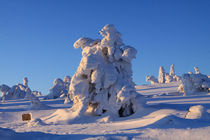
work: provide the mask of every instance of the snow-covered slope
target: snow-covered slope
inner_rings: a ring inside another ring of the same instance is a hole
[[[136,86],[137,91],[145,95],[147,102],[147,106],[143,114],[138,112],[128,117],[123,117],[119,118],[108,116],[87,117],[82,120],[73,122],[70,124],[58,124],[48,123],[44,119],[59,109],[71,108],[72,104],[63,104],[63,99],[59,99],[43,100],[43,97],[39,97],[41,102],[49,106],[50,107],[39,110],[30,110],[30,101],[22,99],[14,100],[9,100],[4,103],[0,104],[0,140],[15,139],[13,140],[26,139],[34,140],[38,139],[42,140],[43,139],[57,140],[64,139],[156,139],[189,140],[208,140],[210,136],[210,95],[206,94],[198,96],[189,96],[185,97],[178,95],[177,90],[179,83],[171,83],[167,84],[145,85]],[[32,113],[32,121],[28,122],[23,122],[20,116],[24,113]]]

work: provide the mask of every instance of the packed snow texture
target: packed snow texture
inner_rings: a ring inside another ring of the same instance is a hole
[[[145,103],[143,97],[136,92],[132,78],[131,60],[135,58],[137,52],[135,48],[128,46],[124,45],[121,38],[121,34],[117,31],[113,25],[107,24],[100,32],[101,36],[103,36],[103,40],[96,39],[96,40],[88,38],[80,38],[74,43],[74,47],[77,48],[81,47],[82,51],[82,58],[78,68],[76,72],[72,78],[68,94],[73,101],[73,105],[70,110],[60,111],[55,112],[48,120],[57,120],[56,117],[65,120],[71,120],[75,118],[79,118],[84,115],[88,115],[99,116],[103,114],[110,114],[121,117],[128,116],[134,113],[138,110],[143,107],[144,103]],[[60,112],[67,113],[71,115],[66,118],[59,116]]]
[[[167,83],[176,82],[181,80],[181,77],[175,74],[174,65],[173,63],[170,67],[170,70],[169,74],[165,72],[165,70],[162,66],[159,68],[159,72],[158,79],[154,77],[156,76],[150,75],[146,76],[146,82],[150,81],[151,85],[159,83]]]
[[[53,85],[50,89],[50,93],[44,98],[46,99],[55,99],[61,97],[59,96],[63,96],[65,97],[67,95],[70,84],[71,78],[70,76],[65,76],[64,79],[65,80],[63,80],[59,78],[55,79],[53,83]]]
[[[107,140],[118,139],[126,139],[167,140],[209,140],[210,134],[210,121],[209,117],[210,109],[210,95],[184,96],[176,96],[175,93],[180,82],[171,82],[173,83],[150,85],[139,85],[135,87],[137,91],[146,96],[147,106],[143,112],[137,113],[127,117],[122,117],[110,118],[110,116],[86,117],[79,121],[68,124],[62,124],[46,123],[43,118],[50,115],[58,109],[63,109],[71,107],[71,104],[63,104],[63,99],[43,100],[41,96],[39,99],[50,107],[50,108],[35,110],[27,110],[30,103],[28,100],[20,99],[14,100],[10,100],[0,105],[0,139],[5,140],[22,140],[26,139],[35,140],[56,140],[71,139],[75,140],[84,139],[103,139]],[[22,122],[21,116],[26,113],[32,114],[32,120],[28,122]],[[63,116],[63,117],[68,114],[64,112]],[[60,113],[63,113],[61,110]]]
[[[197,67],[195,67],[195,70],[196,74],[191,73],[185,74],[183,74],[181,80],[182,78],[182,84],[179,86],[178,91],[183,92],[184,92],[184,95],[189,95],[198,94],[203,93],[201,92],[208,93],[210,90],[210,79],[207,75],[201,74]]]

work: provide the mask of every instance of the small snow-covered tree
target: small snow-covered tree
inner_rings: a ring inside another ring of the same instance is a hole
[[[194,67],[194,69],[196,74],[200,74],[200,72],[198,67]]]
[[[69,76],[65,76],[64,79],[64,85],[66,90],[68,91],[69,89],[70,84],[71,80],[71,77]]]
[[[143,97],[136,92],[132,78],[131,60],[136,56],[137,51],[132,47],[123,45],[120,33],[116,30],[114,26],[108,23],[99,33],[103,36],[103,40],[95,40],[88,38],[81,38],[74,43],[74,47],[77,48],[82,47],[82,58],[79,66],[76,72],[72,78],[70,87],[69,92],[73,98],[74,105],[71,109],[78,112],[77,117],[83,114],[100,115],[106,112],[112,113],[122,117],[123,116],[128,116],[132,114],[138,110],[144,103]]]
[[[5,102],[5,98],[6,94],[11,88],[8,86],[4,84],[0,85],[0,92],[2,93],[1,100],[3,102]]]
[[[169,75],[171,74],[165,73],[165,83],[170,83],[174,81],[173,76]]]
[[[29,78],[25,77],[23,79],[23,85],[26,87],[28,87],[28,79]]]
[[[176,75],[175,74],[174,65],[173,63],[170,67],[170,71],[169,75],[172,76]]]
[[[159,72],[158,81],[160,83],[165,83],[165,71],[163,67],[162,66],[159,68]]]
[[[44,98],[47,99],[54,99],[58,98],[63,94],[67,94],[68,91],[65,89],[65,85],[62,79],[58,78],[54,80],[53,85],[50,89],[50,93]]]
[[[198,94],[201,92],[209,92],[210,86],[210,80],[207,75],[201,74],[183,74],[182,77],[182,82],[184,93],[185,95]]]
[[[5,96],[5,99],[18,99],[25,98],[26,92],[27,87],[28,89],[28,80],[25,76],[25,78],[23,78],[23,84],[17,83],[19,84],[15,85],[12,87],[11,88],[7,93]]]
[[[151,85],[153,85],[157,83],[158,83],[158,79],[152,75],[148,75],[147,77],[146,75],[146,82],[150,81]]]

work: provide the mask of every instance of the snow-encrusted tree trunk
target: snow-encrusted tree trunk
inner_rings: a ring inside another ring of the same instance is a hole
[[[165,71],[163,67],[162,66],[159,68],[159,72],[158,81],[160,83],[165,83]]]
[[[170,67],[170,71],[169,75],[172,76],[176,75],[175,74],[174,65],[173,63]]]
[[[145,103],[143,97],[136,92],[132,78],[131,60],[136,56],[137,51],[132,47],[123,45],[121,38],[121,34],[116,30],[114,26],[109,24],[104,27],[99,33],[104,37],[102,40],[95,40],[88,38],[81,38],[74,43],[74,47],[77,48],[82,47],[82,58],[79,66],[76,72],[72,78],[69,90],[69,94],[73,99],[74,104],[71,111],[78,111],[77,116],[86,114],[97,115],[101,115],[106,112],[120,116],[129,116],[135,112]]]

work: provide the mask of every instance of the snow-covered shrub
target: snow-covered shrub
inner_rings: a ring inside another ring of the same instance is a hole
[[[103,40],[95,40],[88,38],[81,38],[74,43],[74,47],[77,48],[82,47],[82,58],[79,66],[76,72],[72,78],[71,83],[69,90],[70,97],[72,96],[74,104],[71,110],[77,114],[76,116],[79,116],[83,114],[100,115],[107,112],[121,116],[128,116],[136,112],[144,103],[142,96],[138,95],[134,87],[135,85],[132,80],[132,76],[131,61],[136,55],[137,51],[132,47],[126,46],[122,43],[121,34],[116,30],[114,26],[109,24],[104,27],[99,33],[103,36]]]
[[[166,75],[165,70],[162,66],[159,68],[159,72],[158,81],[160,83],[165,83],[165,73]]]
[[[63,80],[59,78],[58,78],[54,80],[53,85],[50,89],[50,93],[44,98],[47,99],[54,99],[58,98],[63,94],[67,94],[68,91],[65,89],[65,85]]]
[[[185,95],[198,94],[200,92],[208,92],[210,87],[210,78],[207,77],[209,76],[200,73],[196,74],[191,74],[187,73],[189,74],[183,74],[182,77],[182,82],[184,93]]]
[[[148,75],[147,77],[146,75],[146,82],[150,81],[151,85],[153,85],[157,83],[158,83],[158,79],[156,78],[152,75]]]

